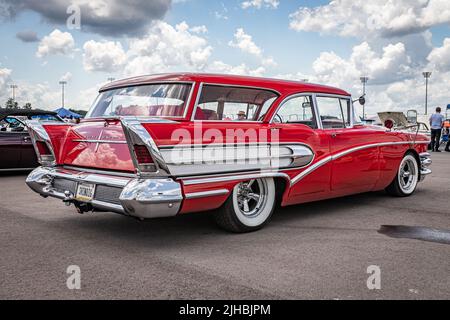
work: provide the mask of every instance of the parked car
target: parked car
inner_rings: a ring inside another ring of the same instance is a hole
[[[27,170],[31,170],[39,165],[34,148],[25,123],[26,120],[35,120],[53,122],[63,122],[54,112],[47,111],[12,109],[0,109],[0,171]]]
[[[234,232],[246,232],[259,229],[268,222],[277,203],[284,206],[385,189],[390,194],[403,197],[413,195],[418,183],[430,173],[430,156],[426,151],[429,140],[423,135],[357,123],[350,94],[337,88],[307,83],[241,76],[196,74],[166,74],[138,77],[114,82],[103,87],[87,116],[80,124],[48,125],[34,121],[28,122],[41,165],[26,178],[28,186],[41,195],[58,198],[69,204],[73,203],[80,213],[91,211],[110,211],[141,219],[175,216],[195,212],[214,210],[213,214],[219,226]]]

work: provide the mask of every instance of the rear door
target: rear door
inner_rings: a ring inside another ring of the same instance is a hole
[[[323,132],[329,136],[330,146],[330,152],[333,158],[331,169],[331,191],[336,195],[353,194],[351,193],[370,191],[375,185],[379,176],[379,149],[375,144],[380,141],[379,131],[371,130],[364,126],[358,125],[354,126],[352,122],[352,105],[350,97],[321,95],[319,93],[316,97],[317,106],[322,125]]]
[[[313,104],[314,99],[312,94],[298,94],[290,97],[281,104],[273,118],[270,129],[278,131],[279,139],[279,143],[296,143],[307,144],[313,151],[315,155],[314,164],[323,160],[329,155],[329,137],[320,130],[317,116]],[[316,200],[326,198],[330,191],[330,187],[331,167],[328,163],[311,172],[298,183],[294,183],[290,190],[289,199],[290,203],[297,203]],[[294,177],[299,171],[295,169],[294,173],[286,171]]]

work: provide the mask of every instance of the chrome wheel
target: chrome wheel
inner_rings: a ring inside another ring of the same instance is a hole
[[[401,191],[407,194],[414,192],[418,182],[419,177],[418,166],[416,159],[411,155],[406,155],[402,161],[400,167],[398,174],[398,178],[399,184]]]
[[[260,214],[261,210],[265,206],[267,197],[267,181],[259,179],[257,180],[252,180],[240,183],[237,187],[236,198],[237,203],[240,213],[249,218],[258,216]]]

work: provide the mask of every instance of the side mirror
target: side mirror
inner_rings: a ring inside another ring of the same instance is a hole
[[[394,121],[390,119],[386,119],[388,120],[385,120],[384,125],[386,128],[391,129],[394,127]]]
[[[364,96],[361,96],[358,100],[358,101],[363,107],[365,105],[366,101]]]
[[[303,103],[302,104],[302,108],[307,109],[311,108],[311,104],[309,102],[305,102]]]

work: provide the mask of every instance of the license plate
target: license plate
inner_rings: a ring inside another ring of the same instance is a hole
[[[76,200],[83,201],[92,201],[94,196],[95,190],[95,184],[81,183],[79,183],[77,187],[76,198],[75,196]]]

